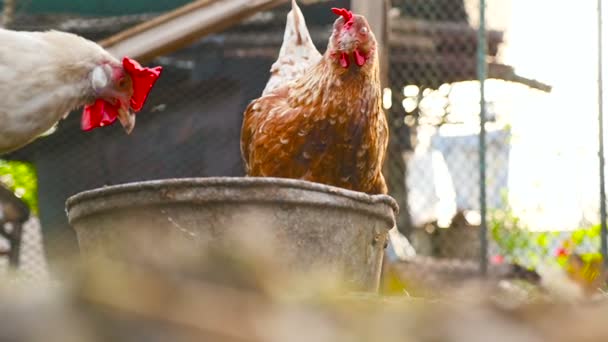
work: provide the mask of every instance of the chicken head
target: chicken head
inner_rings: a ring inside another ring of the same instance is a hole
[[[128,135],[132,131],[135,125],[135,113],[141,110],[151,89],[162,72],[162,67],[145,68],[132,59],[125,57],[120,65],[114,65],[110,63],[104,63],[94,68],[89,76],[95,96],[95,101],[84,108],[82,119],[82,129],[86,131],[112,124],[117,118]]]
[[[332,11],[341,17],[334,22],[333,30],[328,47],[330,55],[335,62],[339,64],[343,68],[348,69],[351,65],[352,60],[358,68],[365,66],[369,60],[373,58],[376,48],[376,40],[367,21],[363,16],[354,14],[349,10],[341,8],[333,8]]]

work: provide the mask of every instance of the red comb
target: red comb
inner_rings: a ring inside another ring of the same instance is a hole
[[[344,18],[345,22],[345,25],[351,26],[353,24],[354,20],[353,13],[350,11],[344,8],[332,8],[333,13]]]
[[[133,87],[133,94],[130,103],[131,109],[136,112],[140,111],[145,103],[145,102],[150,91],[161,74],[162,67],[148,68],[144,68],[136,61],[127,57],[124,57],[123,62],[123,68],[131,76]]]
[[[123,57],[123,67],[126,73],[131,77],[133,89],[133,93],[130,100],[130,107],[133,112],[139,112],[143,107],[150,91],[160,76],[163,67],[148,68],[144,68],[136,61],[127,57]],[[81,123],[82,130],[89,131],[96,128],[110,125],[116,121],[121,103],[112,103],[102,99],[97,99],[94,104],[85,106],[83,112]]]

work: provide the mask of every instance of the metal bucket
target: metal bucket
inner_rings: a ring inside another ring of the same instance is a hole
[[[378,291],[382,259],[389,231],[394,225],[397,206],[393,199],[384,195],[373,196],[315,183],[288,179],[264,178],[195,178],[191,179],[174,179],[134,183],[107,187],[84,192],[69,198],[66,205],[69,222],[76,231],[81,251],[84,256],[100,255],[121,261],[130,260],[134,253],[158,260],[177,260],[176,256],[190,251],[199,253],[213,245],[239,254],[244,251],[267,255],[290,272],[302,275],[310,271],[322,269],[342,279],[355,290]],[[244,235],[257,244],[238,244]]]

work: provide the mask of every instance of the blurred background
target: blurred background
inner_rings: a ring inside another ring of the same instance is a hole
[[[392,135],[386,169],[390,191],[402,207],[397,227],[409,240],[419,256],[457,261],[475,268],[485,260],[491,264],[518,263],[532,268],[543,262],[556,262],[569,252],[594,257],[600,253],[597,60],[597,9],[594,1],[554,0],[492,0],[486,5],[486,57],[479,60],[479,0],[392,0],[386,10],[388,36],[386,40],[388,68],[383,102],[389,121]],[[103,186],[145,180],[186,177],[244,176],[239,146],[242,113],[250,101],[261,94],[282,41],[286,15],[291,5],[269,0],[269,7],[218,33],[210,34],[170,54],[153,56],[149,64],[163,66],[164,72],[138,119],[138,128],[128,137],[119,126],[85,133],[79,130],[79,115],[75,112],[44,137],[0,161],[0,181],[14,196],[0,196],[2,209],[27,204],[11,223],[12,231],[19,227],[19,240],[8,234],[0,247],[8,257],[18,244],[13,264],[31,277],[46,277],[55,260],[74,257],[78,249],[75,234],[66,222],[65,199],[79,192]],[[3,27],[18,30],[64,30],[98,41],[189,3],[185,0],[84,0],[0,0]],[[486,150],[487,235],[488,255],[482,254],[480,198],[480,87],[478,67],[486,59]],[[302,8],[317,48],[324,52],[334,18],[330,7],[351,7],[350,0],[306,1]]]

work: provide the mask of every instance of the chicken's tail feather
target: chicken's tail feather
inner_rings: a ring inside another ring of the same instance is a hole
[[[309,33],[301,10],[297,4],[296,0],[292,0],[292,11],[289,13],[288,18],[293,20],[293,25],[295,36],[295,41],[296,45],[302,45],[305,39],[310,39],[310,35]]]
[[[309,67],[322,57],[314,45],[308,29],[302,12],[296,0],[292,0],[292,8],[287,17],[287,22],[283,42],[280,50],[279,57],[271,69],[271,77],[263,94],[265,94],[301,76]]]
[[[283,45],[281,49],[281,55],[289,52],[287,48],[307,45],[312,44],[312,39],[308,30],[304,16],[296,0],[292,0],[292,10],[288,13]]]

